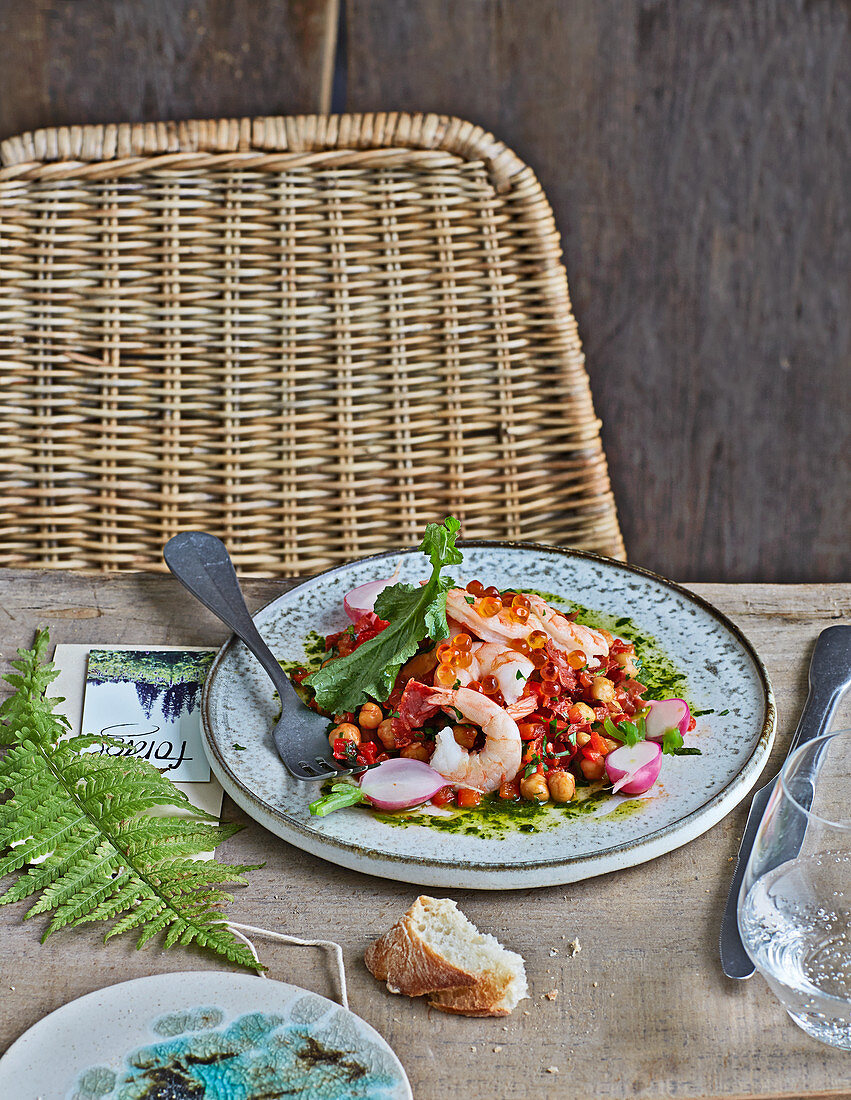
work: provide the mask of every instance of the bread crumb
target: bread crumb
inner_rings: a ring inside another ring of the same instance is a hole
[[[476,1053],[477,1049],[475,1045],[474,1045],[470,1047],[470,1051],[473,1053]]]
[[[503,1049],[503,1045],[497,1045],[493,1047],[493,1052],[495,1053],[499,1053]]]
[[[548,992],[543,995],[547,1000],[553,1001],[557,999],[558,995],[558,989],[554,988]]]
[[[568,952],[571,957],[575,957],[581,950],[581,945],[578,937],[568,943]]]
[[[502,1026],[502,1030],[507,1032],[509,1030],[507,1025]]]
[[[558,1074],[560,1069],[556,1066],[549,1066],[546,1071],[547,1073],[554,1074]]]
[[[559,953],[558,949],[554,948],[552,948],[549,952],[549,957],[554,957],[558,955]]]
[[[595,981],[591,983],[593,988],[597,988],[598,987],[598,983],[599,982]]]
[[[531,1014],[529,1010],[524,1010],[523,1013],[524,1016],[528,1016]]]

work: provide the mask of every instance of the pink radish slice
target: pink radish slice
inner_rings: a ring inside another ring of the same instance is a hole
[[[612,793],[620,792],[632,795],[645,793],[655,783],[661,768],[662,751],[660,745],[654,742],[644,740],[632,746],[624,745],[605,756],[605,766],[608,777],[613,784]]]
[[[409,808],[424,803],[447,784],[447,780],[423,761],[406,758],[395,758],[383,762],[376,767],[365,772],[360,781],[360,788],[364,796],[379,810],[394,811]]]
[[[395,579],[389,578],[369,582],[355,588],[346,594],[344,598],[344,606],[346,613],[354,624],[366,613],[374,613],[374,606],[377,596],[387,587],[395,583]]]
[[[645,719],[646,737],[651,740],[662,740],[666,732],[676,728],[683,736],[687,733],[691,716],[689,706],[684,700],[676,698],[652,702]]]

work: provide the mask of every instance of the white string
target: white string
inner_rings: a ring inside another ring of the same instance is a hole
[[[281,941],[289,944],[310,947],[318,947],[331,949],[337,966],[337,971],[340,994],[340,1002],[343,1008],[348,1010],[347,986],[342,949],[339,944],[332,941],[316,940],[306,940],[261,928],[228,921],[227,925],[239,939],[243,941],[249,948],[255,960],[259,963],[259,958],[254,945],[248,937],[242,934],[241,930]],[[261,977],[267,977],[266,973],[261,971]]]

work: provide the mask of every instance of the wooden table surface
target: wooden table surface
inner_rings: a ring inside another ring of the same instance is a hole
[[[257,826],[226,798],[224,816],[247,827],[219,850],[223,860],[266,863],[237,894],[232,919],[304,937],[333,937],[344,947],[351,1007],[388,1039],[406,1068],[417,1100],[453,1095],[484,1098],[555,1097],[586,1100],[621,1097],[686,1098],[851,1097],[851,1065],[848,1056],[815,1043],[788,1020],[760,978],[741,984],[724,978],[717,955],[720,919],[747,803],[691,844],[644,865],[578,884],[500,894],[445,890],[474,922],[525,956],[532,994],[508,1019],[469,1019],[430,1012],[423,1001],[392,996],[368,974],[361,960],[365,946],[406,910],[417,888],[347,871],[300,852]],[[160,644],[218,644],[224,629],[169,577],[140,574],[98,576],[29,571],[0,572],[0,613],[4,663],[18,646],[30,646],[35,626],[49,626],[53,642]],[[0,994],[0,1050],[47,1013],[89,991],[134,977],[176,970],[222,968],[218,960],[195,950],[147,948],[137,953],[130,937],[101,944],[102,930],[93,926],[59,933],[40,945],[45,918],[22,923],[25,902],[0,909],[3,949]],[[768,667],[778,700],[779,728],[773,763],[780,762],[804,699],[810,647],[821,628],[851,618],[851,585],[699,585],[692,586],[742,626]],[[261,955],[274,976],[334,997],[333,977],[326,958],[316,950],[261,944]],[[288,586],[283,581],[252,581],[245,585],[251,607],[258,607]],[[577,937],[582,950],[572,958],[565,947]],[[836,723],[851,724],[847,702]]]

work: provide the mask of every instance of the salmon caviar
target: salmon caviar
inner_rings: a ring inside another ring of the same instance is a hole
[[[527,641],[530,647],[534,650],[538,650],[542,649],[546,646],[548,639],[548,635],[543,631],[537,630],[533,630],[528,637]]]
[[[557,680],[558,678],[558,671],[555,665],[552,661],[547,661],[547,663],[541,667],[540,672],[542,681],[546,683]]]
[[[567,662],[572,669],[577,670],[584,668],[587,663],[587,659],[585,653],[580,650],[573,650],[567,656]]]
[[[483,591],[482,595],[486,597],[496,598],[500,598],[500,593],[498,589],[494,586],[490,586]]]
[[[470,667],[474,658],[470,652],[459,652],[457,654],[452,662],[455,668],[466,669]]]
[[[482,689],[481,685],[479,681],[475,680],[466,685],[468,690],[479,692],[481,693]]]
[[[481,681],[481,689],[484,694],[493,695],[499,690],[499,684],[497,679],[491,675],[487,675]]]
[[[525,656],[530,656],[532,650],[527,641],[522,640],[514,644],[514,649]]]
[[[437,646],[435,654],[439,662],[444,662],[448,660],[448,655],[452,647],[451,647],[449,643],[444,642]]]
[[[512,607],[508,612],[508,617],[511,622],[524,623],[528,620],[529,614],[529,609],[522,607]]]
[[[560,693],[560,684],[556,681],[552,681],[547,680],[542,681],[541,690],[542,697],[547,698],[553,698]]]
[[[476,605],[476,609],[480,616],[484,618],[490,618],[496,615],[502,608],[502,601],[498,598],[486,596],[478,600]]]
[[[539,670],[548,663],[548,656],[542,651],[533,649],[530,655],[530,659],[534,667]]]
[[[466,587],[466,591],[475,596],[481,596],[485,590],[484,586],[480,580],[471,580]]]
[[[435,672],[435,681],[445,687],[452,687],[457,681],[457,677],[456,670],[447,664],[441,664]]]
[[[465,633],[460,633],[453,639],[452,643],[453,647],[460,651],[465,652],[470,650],[472,646],[472,640],[471,636]]]
[[[521,594],[516,594],[511,602],[511,606],[516,609],[521,608],[528,611],[530,608],[530,602],[526,596]]]

